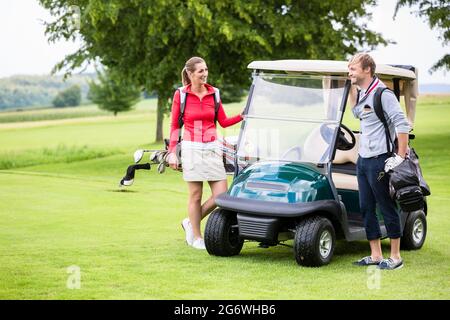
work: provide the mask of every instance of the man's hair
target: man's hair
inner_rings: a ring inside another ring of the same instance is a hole
[[[360,63],[363,70],[370,68],[371,72],[371,76],[373,77],[375,73],[376,67],[375,61],[373,59],[369,54],[365,53],[357,53],[350,59],[348,64],[349,66],[351,65]]]

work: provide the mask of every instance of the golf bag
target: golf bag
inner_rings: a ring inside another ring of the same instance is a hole
[[[394,168],[392,173],[390,175],[390,183],[394,191],[394,197],[398,202],[403,211],[408,212],[424,209],[424,196],[427,196],[431,194],[430,189],[428,185],[423,178],[421,170],[418,161],[417,155],[412,147],[408,156],[401,164]]]

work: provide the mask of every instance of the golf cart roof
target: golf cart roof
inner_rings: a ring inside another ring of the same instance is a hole
[[[405,103],[406,115],[412,129],[414,124],[416,109],[416,102],[418,94],[418,79],[417,77],[418,71],[416,67],[405,65],[397,65],[377,64],[375,73],[383,82],[388,87],[395,92],[398,97],[403,96]],[[269,71],[274,72],[278,71],[286,72],[290,74],[295,74],[337,76],[348,78],[348,61],[318,60],[276,60],[272,61],[253,61],[248,66],[249,69]],[[356,86],[352,85],[350,90],[349,101],[352,106],[356,103]]]
[[[316,73],[328,75],[347,76],[348,74],[348,61],[317,60],[276,60],[274,61],[253,61],[248,66],[249,69],[261,70],[282,71],[300,73],[312,74]],[[414,67],[408,66],[399,67],[383,64],[377,64],[376,69],[376,74],[381,78],[396,78],[412,80],[416,79],[415,71],[410,70]]]

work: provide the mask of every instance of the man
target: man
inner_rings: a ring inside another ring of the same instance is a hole
[[[393,146],[387,147],[386,136],[383,124],[377,116],[374,109],[374,93],[378,87],[386,87],[375,75],[376,64],[370,55],[361,52],[350,59],[348,66],[349,76],[352,84],[359,87],[357,104],[353,107],[352,111],[355,117],[360,119],[361,133],[359,147],[359,155],[357,163],[357,177],[358,181],[361,211],[363,215],[366,234],[370,244],[371,255],[361,259],[353,264],[361,266],[376,265],[381,269],[393,270],[403,267],[403,262],[400,255],[400,239],[402,234],[400,218],[397,212],[395,203],[389,194],[389,177],[387,173],[401,163],[405,158],[408,147],[408,136],[410,127],[397,99],[392,91],[388,90],[384,91],[381,98],[383,111],[391,133],[391,141],[395,141],[396,136],[398,140],[398,149],[397,154],[388,154],[388,150],[393,150]],[[379,223],[375,211],[377,203],[383,216],[391,246],[391,250],[389,259],[383,259],[380,239],[381,235]]]

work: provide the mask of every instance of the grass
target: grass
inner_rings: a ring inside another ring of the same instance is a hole
[[[88,147],[87,145],[79,146],[68,146],[61,144],[54,148],[45,147],[34,151],[18,151],[6,152],[2,154],[2,158],[0,160],[0,169],[15,169],[24,167],[28,167],[40,164],[68,163],[106,157],[110,155],[118,153],[118,149],[104,149]]]
[[[186,246],[180,222],[186,214],[187,188],[179,173],[167,170],[162,176],[153,168],[148,172],[138,172],[134,185],[126,190],[119,190],[117,184],[132,160],[134,150],[141,147],[160,147],[148,143],[154,140],[155,115],[151,102],[145,100],[138,110],[116,116],[79,117],[71,120],[33,121],[33,127],[19,122],[0,124],[0,299],[374,299],[450,299],[450,270],[448,266],[450,255],[450,219],[447,210],[450,205],[449,185],[450,173],[450,97],[420,97],[415,126],[416,139],[412,143],[419,154],[424,175],[431,187],[432,195],[429,199],[428,234],[424,247],[418,251],[402,252],[406,268],[393,272],[381,272],[380,289],[368,289],[372,274],[365,269],[352,266],[350,262],[368,253],[368,244],[364,241],[348,243],[340,240],[331,264],[321,268],[306,268],[297,266],[291,248],[281,246],[261,250],[255,243],[247,242],[240,255],[229,258],[214,257]],[[81,268],[81,288],[73,291],[66,286],[69,276],[67,268],[74,265]],[[244,103],[225,106],[228,114],[239,113]],[[235,134],[237,127],[223,131],[226,135]],[[388,242],[383,241],[384,253],[389,251]],[[205,196],[211,195],[205,185]],[[168,132],[168,118],[164,132]]]

